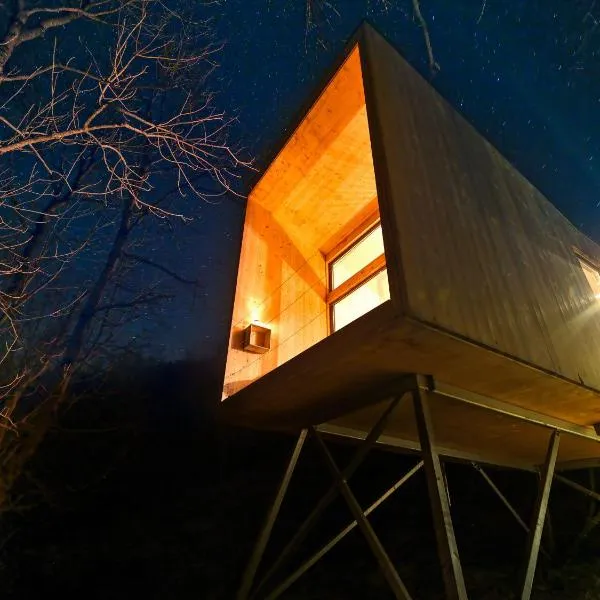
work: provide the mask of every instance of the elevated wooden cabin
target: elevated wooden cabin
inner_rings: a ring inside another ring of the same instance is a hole
[[[434,381],[432,415],[442,454],[454,458],[527,468],[543,463],[551,428],[570,433],[560,446],[559,466],[591,464],[600,457],[600,447],[594,425],[600,423],[600,248],[577,229],[413,69],[380,35],[365,25],[344,60],[252,190],[248,198],[221,407],[223,419],[250,427],[293,430],[320,423],[322,431],[354,438],[364,437],[376,418],[382,402],[405,373],[424,374]],[[381,440],[386,446],[409,450],[419,449],[411,404],[401,405]]]

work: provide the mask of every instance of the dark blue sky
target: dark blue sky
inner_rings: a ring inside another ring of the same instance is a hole
[[[231,128],[231,143],[243,146],[245,155],[254,157],[258,167],[288,127],[302,104],[333,63],[362,19],[368,18],[433,85],[574,223],[598,241],[600,236],[600,0],[486,0],[421,0],[422,11],[429,24],[435,56],[442,69],[431,79],[421,31],[412,17],[410,0],[389,0],[389,9],[381,10],[384,2],[373,0],[330,0],[340,13],[327,9],[322,16],[329,21],[306,33],[304,0],[225,0],[215,13],[216,36],[225,43],[212,84],[218,90],[217,105],[237,117]],[[188,229],[179,253],[186,270],[200,277],[204,286],[193,302],[188,292],[183,292],[164,322],[164,345],[170,358],[189,354],[205,357],[225,348],[243,213],[243,201],[224,199],[217,204],[199,206],[197,222]]]

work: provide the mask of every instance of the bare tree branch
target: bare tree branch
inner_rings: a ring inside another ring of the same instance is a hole
[[[195,283],[153,257],[157,236],[171,220],[182,228],[202,200],[233,191],[230,182],[239,168],[247,165],[227,143],[228,118],[214,107],[206,77],[215,67],[214,55],[219,49],[204,22],[186,18],[159,0],[61,1],[27,6],[26,0],[18,0],[4,40],[0,40],[0,469],[0,513],[31,500],[15,496],[14,486],[55,420],[56,412],[69,401],[73,380],[108,368],[114,356],[129,349],[129,336],[124,333],[144,312],[157,311],[174,296],[172,286]],[[81,40],[73,28],[75,23],[95,33]],[[29,58],[35,52],[34,67]]]
[[[145,264],[154,268],[164,273],[173,279],[184,284],[197,285],[199,280],[189,279],[178,274],[174,271],[152,260],[134,253],[124,252],[123,255],[125,258],[133,260],[138,263]]]
[[[432,73],[439,71],[440,67],[434,56],[428,25],[422,14],[420,4],[420,0],[412,0],[414,14],[423,32],[424,40],[426,48],[429,66]]]

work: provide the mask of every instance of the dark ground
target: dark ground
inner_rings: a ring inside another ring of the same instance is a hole
[[[223,429],[215,425],[207,398],[214,398],[215,381],[199,388],[190,381],[213,380],[202,371],[188,365],[155,368],[145,384],[147,394],[120,383],[79,404],[63,420],[63,428],[50,436],[24,488],[37,484],[46,502],[21,514],[4,517],[0,567],[4,598],[17,599],[48,597],[120,600],[124,598],[233,600],[243,567],[294,442],[292,438]],[[448,475],[455,526],[471,598],[488,600],[509,598],[524,551],[525,535],[475,470],[466,466],[448,465]],[[422,471],[417,474],[369,518],[414,597],[434,600],[443,597]],[[553,536],[557,551],[553,565],[544,560],[536,578],[535,600],[562,598],[585,600],[600,598],[600,536],[591,536],[575,557],[564,566],[564,551],[576,536],[589,509],[586,499],[556,484],[552,496]],[[291,600],[389,599],[393,597],[357,529],[281,597]],[[310,444],[305,449],[265,559],[268,564],[287,541],[330,482],[326,468]],[[369,504],[416,462],[415,458],[376,452],[369,457],[351,482],[363,507]],[[534,475],[490,470],[491,476],[524,515],[529,513],[535,492]],[[344,504],[337,500],[292,562],[296,564],[351,520]],[[352,448],[333,445],[335,457],[343,465],[350,457]]]

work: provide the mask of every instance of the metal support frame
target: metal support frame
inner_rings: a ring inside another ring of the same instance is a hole
[[[502,502],[528,535],[530,531],[530,527],[524,521],[516,510],[480,465],[476,463],[472,463],[473,467],[477,470]],[[547,559],[550,556],[543,546],[539,549]]]
[[[592,468],[588,469],[588,474],[589,482],[591,490],[595,492],[597,489],[596,474],[596,470]],[[588,509],[590,517],[592,517],[597,514],[598,510],[598,500],[591,498],[589,501],[589,509]]]
[[[439,395],[445,396],[489,411],[504,415],[526,422],[548,428],[553,431],[557,431],[599,443],[600,437],[592,426],[579,425],[554,417],[547,415],[503,401],[449,385],[440,381],[419,376],[418,378],[421,389],[432,391]]]
[[[593,530],[600,525],[600,511],[596,512],[590,512],[590,513],[582,530],[570,549],[570,553],[573,554],[577,549],[583,540],[588,537]],[[585,495],[590,498],[592,502],[596,502],[600,501],[600,493],[589,489],[584,486],[565,477],[557,474],[555,474],[555,479],[560,482]]]
[[[554,478],[558,481],[585,495],[594,500],[600,501],[600,493],[591,490],[582,485],[567,478],[561,475],[555,474]]]
[[[392,562],[366,517],[360,505],[351,490],[346,480],[339,470],[330,452],[319,434],[312,428],[311,432],[314,436],[322,452],[329,469],[341,494],[344,498],[352,514],[377,560],[382,571],[395,596],[399,600],[411,600],[411,597]]]
[[[348,534],[358,525],[358,521],[354,520],[323,546],[309,559],[302,564],[298,569],[281,583],[272,593],[267,596],[266,600],[275,600],[293,584],[298,579],[332,549]],[[416,473],[423,467],[423,461],[420,461],[364,511],[364,516],[366,517],[382,504],[394,493],[402,486]]]
[[[441,383],[429,377],[414,374],[406,375],[380,417],[368,434],[327,424],[306,429],[302,431],[244,574],[236,600],[275,600],[356,527],[360,528],[377,560],[396,598],[406,600],[411,598],[398,573],[366,517],[424,466],[447,600],[468,600],[452,521],[448,489],[443,462],[443,457],[470,463],[477,470],[524,530],[528,533],[526,558],[518,595],[521,600],[530,600],[539,553],[548,556],[541,543],[547,516],[552,480],[556,479],[593,499],[600,501],[600,494],[556,473],[560,437],[562,433],[600,442],[600,438],[592,427],[579,426]],[[479,457],[458,454],[453,450],[444,448],[436,443],[429,403],[433,393],[548,428],[551,434],[544,464],[539,468],[534,465],[506,465],[539,472],[540,482],[531,525],[527,525],[507,499],[481,467]],[[273,564],[252,591],[257,572],[304,443],[309,432],[317,443],[334,480],[333,484],[319,501],[278,556]],[[422,460],[364,511],[347,483],[373,447],[378,443],[422,453]],[[300,545],[326,509],[339,495],[344,498],[353,516],[354,520],[309,558],[266,596],[264,589],[275,573]],[[412,396],[419,442],[399,440],[383,434],[396,407],[406,393]],[[323,439],[322,433],[339,437],[348,437],[362,442],[348,465],[340,471]],[[595,526],[600,520],[599,515],[594,521]]]
[[[255,590],[249,597],[253,599],[257,597],[275,573],[303,541],[325,510],[336,498],[340,490],[336,482],[328,490],[298,529],[296,533],[280,553],[274,563],[257,585]],[[375,424],[349,463],[340,475],[344,481],[348,481],[363,461],[385,428],[393,412],[404,396],[404,391],[393,397],[379,419]],[[238,600],[245,600],[252,585],[253,577],[247,589],[246,596],[238,596]]]
[[[524,530],[528,533],[530,529],[512,505],[496,485],[487,474],[481,466],[473,462],[473,466],[480,474],[514,517]]]
[[[248,596],[268,542],[275,522],[279,513],[284,498],[288,489],[289,485],[307,436],[308,431],[305,429],[300,434],[273,502],[260,533],[249,562],[242,578],[242,582],[237,595],[237,600],[246,600]]]
[[[446,593],[448,600],[467,600],[467,594],[450,512],[449,498],[443,466],[436,448],[429,403],[429,392],[424,390],[421,384],[413,393],[413,400],[418,432],[421,445],[437,542]]]
[[[530,530],[528,538],[526,561],[519,594],[520,600],[528,600],[531,596],[534,578],[537,565],[539,550],[548,506],[551,487],[554,475],[561,433],[555,429],[551,435],[545,461],[540,473],[540,482]]]

